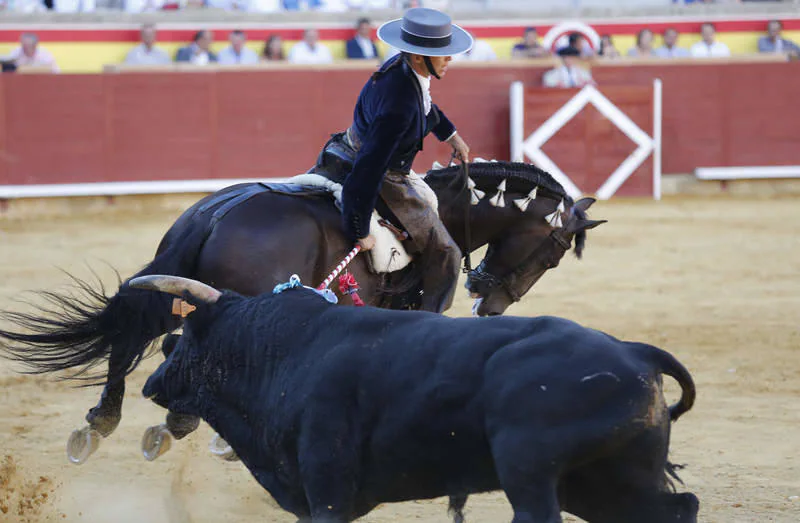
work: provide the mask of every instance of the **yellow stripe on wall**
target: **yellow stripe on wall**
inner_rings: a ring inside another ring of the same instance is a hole
[[[67,73],[100,73],[104,65],[122,63],[128,51],[136,44],[111,42],[84,42],[80,43],[60,42],[49,42],[41,45],[54,56],[61,71]],[[764,32],[732,32],[718,34],[718,40],[728,45],[733,54],[749,54],[757,52],[757,42],[759,37],[763,36]],[[492,38],[487,40],[495,51],[499,59],[506,59],[510,57],[511,48],[518,42],[519,38]],[[612,35],[615,46],[623,56],[635,44],[635,35]],[[345,43],[341,41],[324,41],[324,45],[328,46],[335,59],[345,59]],[[701,39],[699,34],[682,34],[679,39],[679,46],[687,48]],[[164,43],[157,45],[173,57],[178,49],[187,43]],[[18,46],[14,43],[2,43],[0,47],[0,55],[6,55]],[[800,31],[786,31],[783,36],[800,44]],[[260,54],[265,43],[258,41],[247,42],[248,47]],[[217,53],[228,46],[228,42],[215,42],[211,47]],[[284,41],[284,51],[286,55],[295,41]],[[383,54],[386,49],[385,43],[379,42],[379,51]],[[662,41],[660,35],[656,40],[655,47],[662,46]]]

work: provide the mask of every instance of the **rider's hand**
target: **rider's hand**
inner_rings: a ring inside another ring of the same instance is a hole
[[[376,240],[375,240],[374,236],[370,234],[366,237],[361,239],[357,242],[361,247],[362,251],[368,251],[375,247]]]
[[[454,150],[458,158],[460,158],[464,162],[469,162],[469,158],[470,148],[457,132],[448,141]]]

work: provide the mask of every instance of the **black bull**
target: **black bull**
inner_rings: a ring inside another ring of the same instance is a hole
[[[188,316],[179,344],[146,383],[143,394],[174,413],[201,417],[229,443],[253,475],[284,509],[306,522],[349,522],[369,512],[381,503],[449,496],[456,498],[502,488],[514,509],[514,522],[559,522],[562,509],[591,522],[694,522],[699,504],[695,494],[674,492],[668,476],[673,467],[667,460],[671,423],[692,407],[696,392],[689,372],[669,353],[645,344],[621,341],[611,336],[556,317],[450,318],[430,313],[333,306],[312,291],[301,288],[249,298],[228,291],[221,293],[195,281],[176,282],[170,277],[149,276],[133,280],[132,285],[180,294],[198,308]],[[662,373],[675,378],[682,388],[681,400],[668,408],[662,393]]]

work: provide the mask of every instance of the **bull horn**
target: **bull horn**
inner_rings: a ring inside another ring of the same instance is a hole
[[[135,278],[129,281],[129,286],[134,288],[161,291],[182,297],[184,292],[188,292],[197,299],[207,303],[215,303],[221,295],[221,292],[208,285],[198,281],[182,277],[167,275],[148,275]]]

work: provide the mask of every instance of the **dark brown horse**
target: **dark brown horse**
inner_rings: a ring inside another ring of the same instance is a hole
[[[193,278],[218,288],[253,295],[270,291],[295,273],[308,285],[317,285],[351,248],[340,230],[341,217],[330,195],[314,191],[290,195],[297,187],[250,184],[229,187],[205,198],[184,212],[163,237],[153,261],[135,275],[164,274]],[[585,211],[595,200],[586,198],[575,203],[550,175],[532,166],[519,163],[489,162],[469,164],[470,188],[457,165],[432,171],[424,178],[438,195],[440,217],[464,254],[488,244],[486,258],[468,274],[467,288],[477,300],[477,315],[502,314],[511,303],[520,299],[547,270],[557,265],[575,238],[575,254],[580,258],[587,230],[603,222],[587,220]],[[6,357],[26,364],[33,373],[73,370],[72,379],[105,380],[101,401],[89,411],[84,435],[93,434],[94,445],[114,431],[120,420],[126,375],[136,367],[157,338],[180,327],[180,319],[171,313],[171,300],[159,294],[130,288],[125,281],[112,297],[78,280],[79,295],[41,292],[54,307],[32,313],[5,312],[2,317],[21,328],[17,331],[0,331],[0,350]],[[425,270],[424,258],[418,258],[402,271],[377,275],[369,269],[365,255],[358,256],[349,267],[361,286],[360,295],[368,305],[413,309],[419,302],[419,274]],[[108,359],[106,376],[90,375],[88,370]]]

